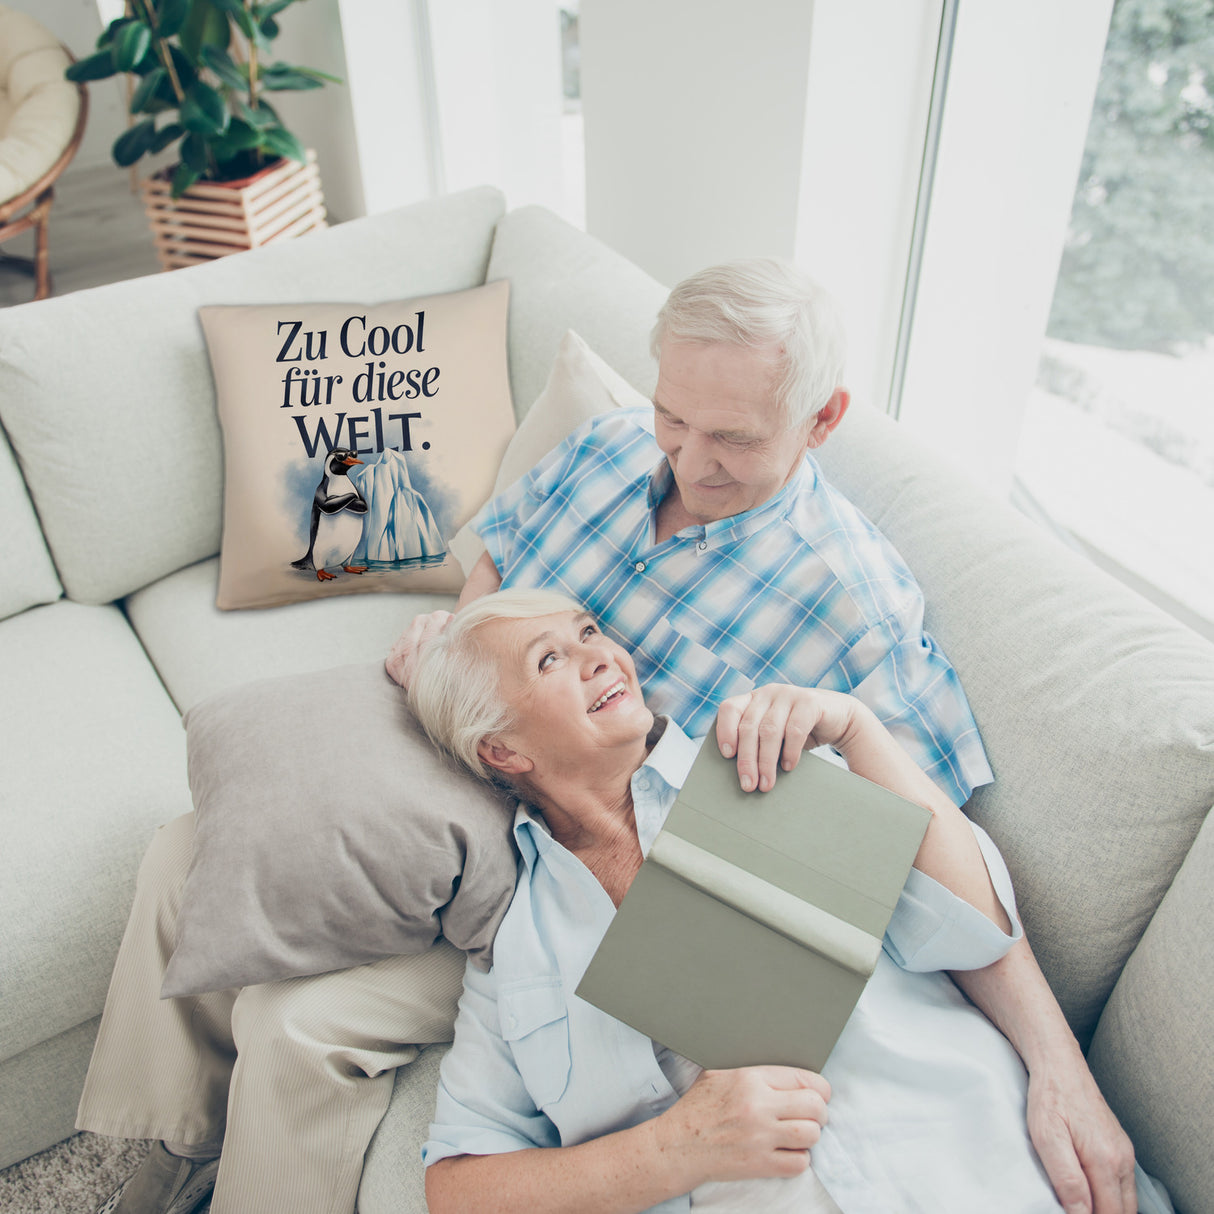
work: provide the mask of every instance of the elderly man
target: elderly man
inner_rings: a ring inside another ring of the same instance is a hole
[[[487,547],[460,597],[460,605],[499,587],[551,587],[588,606],[611,636],[632,650],[648,703],[692,734],[704,734],[724,698],[773,681],[850,692],[860,699],[958,806],[992,776],[955,671],[922,626],[923,596],[904,562],[870,522],[824,481],[810,452],[823,444],[847,412],[841,326],[822,290],[788,265],[761,259],[710,268],[676,285],[658,317],[651,344],[660,366],[652,411],[621,410],[590,421],[472,520]],[[1066,1210],[1130,1211],[1133,1148],[1107,1106],[1024,938],[996,965],[957,976],[958,983],[1017,1047],[1030,1072],[1028,1119],[1033,1141]],[[389,672],[407,684],[414,646],[448,618],[440,613],[415,621],[389,657]]]

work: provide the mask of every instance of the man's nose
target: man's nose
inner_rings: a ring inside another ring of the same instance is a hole
[[[685,436],[678,455],[678,467],[682,478],[687,481],[697,481],[705,479],[715,473],[718,467],[712,440],[706,436],[689,431]]]

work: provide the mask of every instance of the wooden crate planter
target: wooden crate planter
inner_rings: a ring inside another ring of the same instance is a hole
[[[293,160],[281,160],[246,179],[230,182],[199,182],[189,187],[179,198],[172,198],[169,177],[158,175],[143,180],[141,190],[161,268],[167,270],[200,263],[326,227],[324,200],[314,152],[309,151],[306,165]]]

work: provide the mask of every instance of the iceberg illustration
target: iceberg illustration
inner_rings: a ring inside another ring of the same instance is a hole
[[[359,475],[359,489],[368,506],[363,521],[363,538],[357,553],[372,568],[399,568],[408,564],[430,564],[442,561],[446,555],[446,543],[439,529],[433,512],[421,494],[413,488],[404,454],[390,449],[384,451],[377,462],[366,465]]]

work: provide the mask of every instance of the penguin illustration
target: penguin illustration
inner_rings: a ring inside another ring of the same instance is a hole
[[[360,574],[365,572],[365,566],[353,566],[348,563],[362,536],[363,518],[368,509],[368,505],[349,478],[349,468],[363,463],[350,449],[333,447],[326,459],[322,476],[314,495],[311,512],[309,550],[303,557],[291,563],[294,569],[314,570],[318,581],[333,580],[337,575],[327,571],[327,567],[340,565],[347,573]]]

